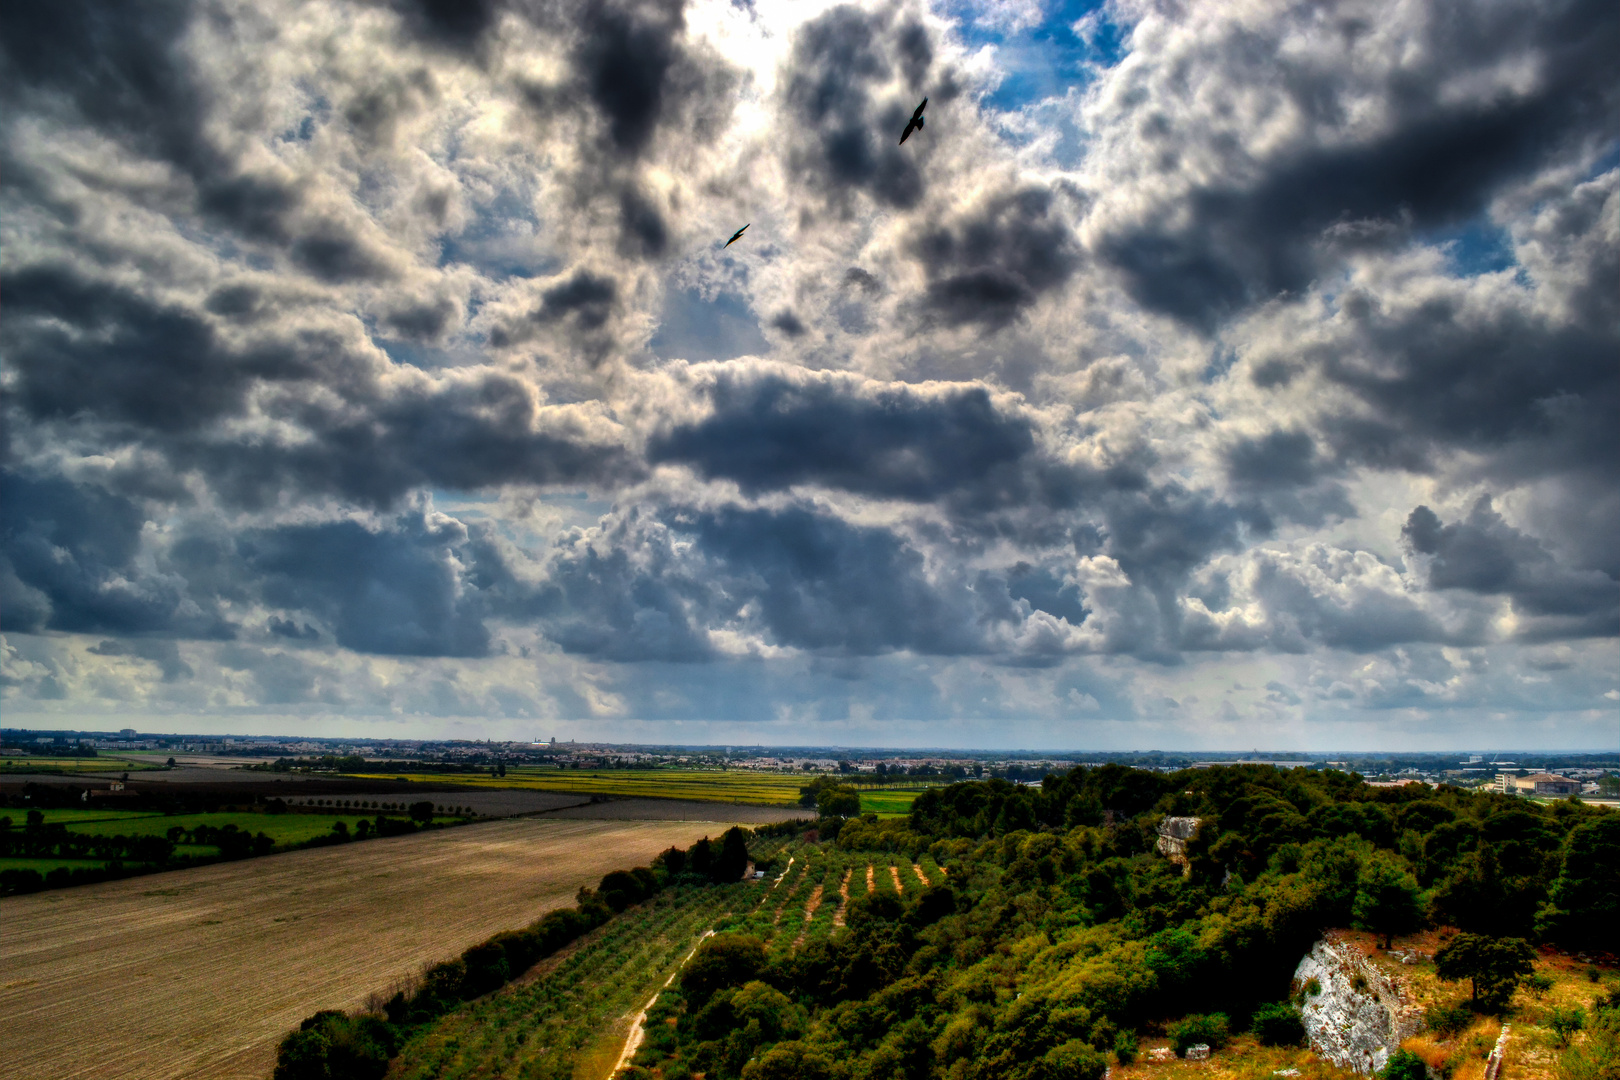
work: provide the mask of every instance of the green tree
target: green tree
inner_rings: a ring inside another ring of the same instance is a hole
[[[1549,894],[1549,905],[1538,915],[1537,926],[1546,936],[1572,950],[1620,951],[1620,815],[1609,814],[1573,828],[1566,841],[1562,869]]]
[[[1423,1060],[1409,1050],[1398,1049],[1390,1057],[1386,1065],[1379,1075],[1380,1080],[1427,1080],[1427,1070]]]
[[[1421,926],[1422,916],[1418,883],[1399,857],[1385,851],[1377,851],[1364,862],[1357,879],[1357,889],[1352,908],[1352,918],[1357,926],[1383,936],[1383,948],[1390,949],[1392,936],[1410,932]]]
[[[681,976],[680,991],[694,1011],[701,1009],[715,993],[725,988],[740,986],[758,977],[765,966],[764,944],[757,937],[735,933],[723,933],[711,936],[702,943],[687,964]]]
[[[1460,933],[1435,952],[1436,974],[1444,981],[1469,980],[1471,991],[1470,1003],[1479,1011],[1496,1012],[1505,1008],[1520,980],[1532,972],[1535,950],[1522,938],[1495,938],[1487,935]]]
[[[818,815],[825,817],[857,817],[861,812],[859,792],[852,786],[827,785],[817,795],[816,804]]]

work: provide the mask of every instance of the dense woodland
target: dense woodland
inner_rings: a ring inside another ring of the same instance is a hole
[[[992,780],[961,783],[923,793],[906,819],[824,816],[807,839],[838,850],[924,857],[949,873],[913,895],[857,892],[847,907],[847,929],[789,952],[771,952],[746,932],[723,932],[707,940],[647,1020],[648,1041],[636,1060],[644,1076],[770,1079],[805,1078],[1099,1080],[1109,1060],[1129,1061],[1140,1029],[1169,1022],[1177,1041],[1219,1043],[1230,1031],[1253,1030],[1264,1042],[1300,1039],[1290,978],[1301,956],[1327,927],[1358,926],[1387,936],[1437,924],[1461,930],[1447,958],[1451,977],[1487,987],[1482,995],[1459,982],[1459,1001],[1474,1009],[1502,1009],[1516,979],[1528,973],[1528,942],[1584,953],[1614,953],[1620,946],[1620,814],[1570,801],[1550,804],[1443,787],[1370,788],[1353,774],[1243,767],[1158,773],[1106,765],[1047,777],[1040,788]],[[739,832],[582,893],[580,914],[587,921],[676,880],[730,880],[741,864]],[[310,1025],[298,1047],[376,1045],[350,1073],[323,1058],[328,1075],[375,1075],[416,1006],[401,998],[381,1018],[329,1018]],[[1155,852],[1156,826],[1166,815],[1201,818],[1185,871]],[[835,782],[813,791],[822,810],[849,806]],[[469,955],[440,980],[453,981],[493,962]],[[503,970],[518,972],[538,953],[521,948]],[[459,998],[490,987],[488,979],[457,985]],[[283,1054],[282,1080],[308,1076]]]

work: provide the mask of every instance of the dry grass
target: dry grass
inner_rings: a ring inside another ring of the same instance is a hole
[[[1560,1049],[1554,1034],[1545,1024],[1552,1008],[1582,1007],[1590,1014],[1593,1001],[1607,994],[1615,986],[1615,968],[1597,968],[1597,982],[1587,978],[1593,966],[1562,953],[1542,952],[1535,961],[1535,974],[1552,979],[1552,987],[1540,993],[1522,985],[1516,992],[1505,1020],[1511,1028],[1504,1049],[1503,1076],[1515,1080],[1555,1080]],[[1428,1032],[1402,1044],[1440,1071],[1449,1063],[1451,1080],[1481,1080],[1487,1058],[1500,1031],[1501,1021],[1482,1017],[1465,1030],[1449,1040]],[[1421,1007],[1466,1004],[1468,984],[1441,982],[1431,962],[1403,964],[1375,947],[1377,941],[1369,934],[1345,932],[1375,963],[1403,977],[1412,1000]],[[1393,940],[1393,951],[1415,951],[1430,957],[1445,939],[1441,932],[1427,931]]]
[[[266,1077],[281,1036],[318,1008],[358,1008],[369,995],[502,929],[521,926],[548,910],[572,903],[575,890],[612,869],[645,863],[670,844],[689,845],[704,830],[689,823],[513,819],[412,836],[300,852],[0,900],[1,1015],[6,1031],[0,1078]]]
[[[1167,1039],[1142,1039],[1141,1057],[1130,1066],[1114,1066],[1109,1073],[1114,1080],[1274,1080],[1274,1073],[1286,1069],[1298,1069],[1298,1080],[1359,1080],[1354,1072],[1336,1067],[1303,1048],[1263,1046],[1250,1036],[1240,1035],[1205,1061],[1192,1061],[1176,1058],[1166,1061],[1148,1061],[1149,1051],[1170,1046]]]

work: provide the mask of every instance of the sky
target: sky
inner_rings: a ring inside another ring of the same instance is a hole
[[[808,2],[804,0],[416,0],[343,4],[268,0],[117,4],[67,0],[8,10],[0,61],[0,702],[7,726],[354,736],[1059,749],[1616,749],[1620,723],[1620,8],[1610,0]],[[897,141],[924,96],[925,127]]]

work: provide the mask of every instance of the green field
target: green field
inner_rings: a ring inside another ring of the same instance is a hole
[[[504,777],[473,774],[344,774],[362,779],[392,780],[405,779],[417,782],[447,784],[476,789],[521,789],[609,796],[662,798],[773,806],[797,806],[801,789],[815,777],[809,774],[756,772],[740,770],[581,770],[513,766]],[[912,779],[905,788],[862,788],[862,811],[883,814],[905,814],[923,786]]]
[[[34,772],[60,774],[109,773],[134,772],[162,768],[161,764],[105,755],[92,758],[68,757],[37,757],[29,755],[17,756],[9,755],[0,758],[0,773],[25,773]]]
[[[125,821],[142,818],[163,816],[160,811],[142,810],[117,810],[97,808],[50,808],[40,810],[45,824],[62,824],[72,826],[88,822]],[[28,811],[23,809],[0,810],[0,816],[10,816],[14,827],[22,827]]]
[[[911,805],[923,789],[918,788],[913,790],[887,789],[861,792],[861,809],[863,813],[875,813],[882,817],[903,817],[910,813]]]
[[[107,864],[102,860],[62,858],[30,858],[0,857],[0,871],[11,870],[33,870],[43,875],[57,868],[77,869],[82,868],[99,868]]]
[[[371,820],[372,815],[287,813],[277,814],[240,812],[206,814],[160,815],[131,819],[91,821],[73,825],[70,831],[82,834],[103,836],[122,835],[126,836],[165,835],[172,828],[178,827],[189,830],[203,824],[219,829],[231,824],[250,835],[263,832],[280,846],[294,845],[330,833],[335,822],[344,821],[352,836],[360,820]],[[189,844],[182,851],[191,851]]]
[[[800,789],[810,778],[801,775],[712,770],[565,770],[535,767],[511,767],[504,778],[479,775],[412,774],[402,778],[429,783],[452,783],[466,788],[535,790],[596,795],[682,799],[773,806],[796,806]],[[367,779],[397,779],[396,773],[382,774],[347,774]]]

